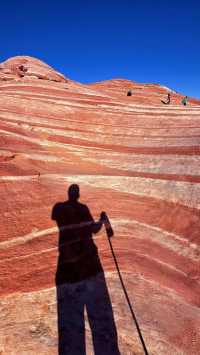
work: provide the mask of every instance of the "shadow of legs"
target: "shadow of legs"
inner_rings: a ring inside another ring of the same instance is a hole
[[[57,303],[58,321],[59,355],[86,355],[85,338],[85,332],[84,309],[84,303],[81,285],[74,284],[65,284],[61,285],[57,285]]]
[[[109,355],[119,355],[120,353],[118,347],[116,326],[115,325],[112,307],[106,284],[104,274],[102,273],[87,281],[86,309],[87,309],[88,318],[92,334],[94,350],[94,355],[100,355],[104,354]]]

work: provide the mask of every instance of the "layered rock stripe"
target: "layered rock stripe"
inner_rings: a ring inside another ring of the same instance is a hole
[[[13,57],[0,65],[0,187],[1,191],[0,220],[0,354],[57,354],[57,313],[56,308],[55,275],[58,253],[58,229],[50,217],[53,204],[66,198],[67,189],[71,183],[78,183],[81,190],[81,201],[87,204],[96,220],[103,209],[109,216],[115,233],[113,245],[125,285],[142,331],[149,354],[199,355],[200,343],[200,242],[199,236],[200,224],[199,214],[200,188],[199,162],[200,158],[200,101],[190,98],[188,106],[181,105],[182,95],[156,84],[140,84],[126,80],[118,79],[87,85],[81,84],[67,78],[39,60],[29,57]],[[118,333],[119,346],[122,355],[143,353],[118,277],[104,229],[95,238],[105,273]],[[89,326],[86,321],[87,353],[94,354]],[[171,92],[171,105],[162,105],[161,100],[166,100],[167,92]],[[130,97],[125,96],[130,88],[134,94]]]

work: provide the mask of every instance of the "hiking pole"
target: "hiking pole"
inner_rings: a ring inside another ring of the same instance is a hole
[[[118,274],[127,302],[134,321],[136,326],[136,327],[144,352],[145,355],[149,355],[149,354],[146,347],[145,342],[142,335],[137,319],[132,307],[130,300],[123,281],[118,264],[113,248],[111,240],[111,238],[114,234],[114,232],[111,225],[108,217],[106,213],[102,211],[101,215],[106,231],[111,251],[115,264]]]

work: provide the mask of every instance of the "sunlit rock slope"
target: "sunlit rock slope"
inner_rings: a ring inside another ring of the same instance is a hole
[[[191,98],[187,107],[181,105],[182,95],[156,84],[142,84],[120,79],[85,85],[70,80],[37,59],[25,56],[11,58],[0,65],[0,191],[1,195],[0,220],[0,355],[57,354],[57,319],[55,285],[54,281],[58,254],[57,250],[58,234],[57,229],[51,218],[51,211],[54,203],[65,200],[67,189],[71,183],[78,183],[81,189],[81,200],[88,205],[96,220],[103,209],[110,217],[115,233],[113,245],[126,288],[139,323],[149,354],[160,355],[198,355],[200,350],[200,213],[200,176],[199,172],[200,158],[200,101]],[[115,268],[104,229],[95,238],[104,268],[118,333],[119,346],[122,355],[143,353]],[[87,344],[88,354],[93,354],[90,330],[87,324]],[[166,99],[168,91],[171,93],[171,105],[165,105],[160,102]],[[134,93],[129,98],[126,94],[129,88]]]

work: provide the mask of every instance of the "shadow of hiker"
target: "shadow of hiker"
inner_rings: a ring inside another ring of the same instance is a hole
[[[79,186],[74,184],[69,187],[68,194],[69,198],[68,201],[57,203],[54,207],[52,213],[52,219],[56,221],[59,229],[59,253],[56,277],[57,299],[58,325],[59,347],[59,355],[86,355],[85,330],[84,308],[86,309],[89,323],[91,330],[95,355],[120,355],[117,339],[117,333],[115,325],[111,303],[105,279],[103,269],[98,254],[98,250],[92,239],[92,233],[96,234],[101,229],[103,222],[103,217],[97,222],[95,222],[87,206],[78,202],[79,196]]]

